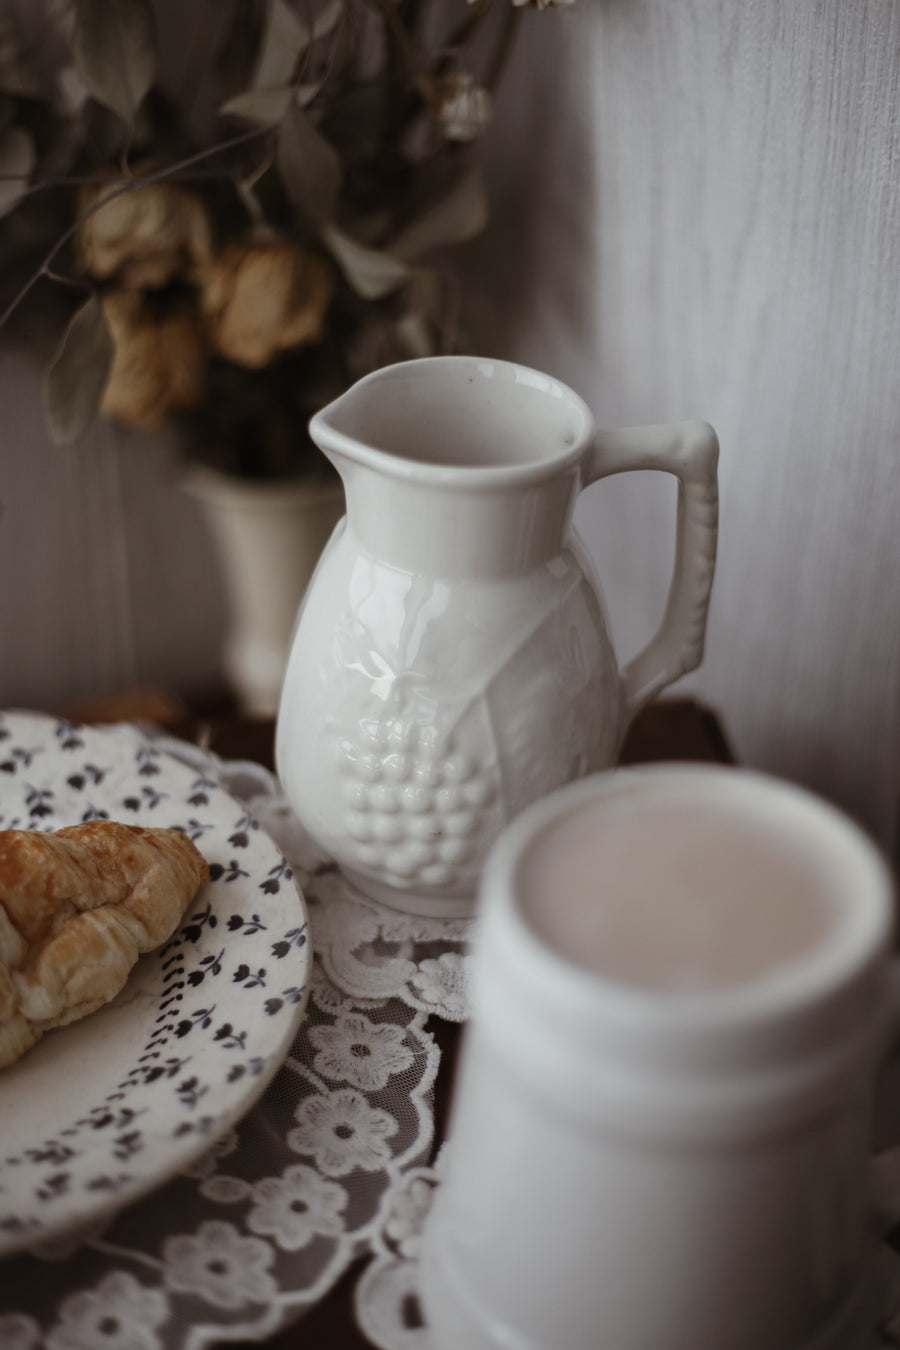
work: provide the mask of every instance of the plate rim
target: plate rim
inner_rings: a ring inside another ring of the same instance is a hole
[[[307,1011],[313,967],[313,950],[307,902],[293,868],[288,882],[299,906],[298,919],[305,927],[302,963],[303,985],[297,1003],[291,1006],[290,1015],[283,1018],[281,1032],[268,1051],[266,1062],[256,1074],[244,1078],[241,1090],[227,1109],[216,1111],[214,1120],[206,1132],[182,1136],[183,1143],[167,1153],[161,1165],[135,1178],[114,1194],[96,1192],[96,1199],[80,1188],[69,1195],[69,1206],[42,1222],[39,1228],[16,1232],[0,1231],[0,1261],[24,1254],[44,1244],[58,1241],[88,1224],[105,1223],[124,1210],[132,1207],[182,1174],[253,1109],[282,1068]],[[131,735],[135,747],[142,744],[153,748],[160,763],[174,766],[179,773],[191,773],[192,765],[171,752],[172,736],[166,736],[167,748],[154,747],[153,738],[133,723],[95,724],[24,707],[0,708],[0,724],[8,719],[24,718],[42,723],[46,731],[61,725],[113,740],[118,746],[126,746]],[[203,887],[192,899],[172,935],[147,956],[158,956],[176,939]],[[216,791],[233,803],[237,812],[252,815],[250,807],[217,781]],[[260,838],[266,841],[273,853],[283,858],[283,850],[263,825],[255,822]],[[54,1031],[65,1031],[88,1019],[79,1019]],[[7,1169],[0,1157],[0,1176]]]

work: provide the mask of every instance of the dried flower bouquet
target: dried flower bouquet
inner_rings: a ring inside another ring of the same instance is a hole
[[[385,362],[454,348],[459,297],[447,251],[479,234],[488,217],[478,146],[522,10],[547,8],[555,0],[180,0],[50,0],[47,5],[0,0],[0,265],[4,325],[55,289],[48,330],[65,329],[45,381],[50,431],[59,442],[76,441],[99,412],[140,428],[178,421],[190,451],[227,471],[255,478],[283,476],[323,463],[303,431],[310,413],[362,374]]]

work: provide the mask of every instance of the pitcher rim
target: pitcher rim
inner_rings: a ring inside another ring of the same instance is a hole
[[[595,419],[586,401],[561,380],[517,361],[472,355],[438,355],[395,362],[368,373],[314,414],[308,422],[309,434],[322,451],[332,449],[356,462],[382,471],[398,479],[451,488],[501,489],[545,481],[556,473],[576,465],[586,454],[595,430]],[[352,393],[368,385],[383,382],[398,372],[415,368],[451,367],[489,365],[535,377],[552,385],[577,408],[583,418],[584,432],[569,446],[539,459],[507,464],[441,464],[422,459],[407,458],[370,445],[336,427],[329,417]]]

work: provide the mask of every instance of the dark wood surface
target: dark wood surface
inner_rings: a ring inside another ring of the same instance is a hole
[[[717,716],[694,701],[666,699],[650,705],[636,720],[623,747],[622,763],[673,761],[732,762],[733,756]],[[371,1344],[360,1334],[353,1317],[353,1290],[366,1259],[354,1263],[327,1296],[298,1322],[265,1342],[270,1350],[371,1350]],[[274,769],[274,724],[271,720],[241,718],[227,712],[216,712],[204,717],[178,715],[167,721],[171,733],[200,744],[225,759],[248,759]],[[435,1091],[435,1136],[438,1143],[444,1138],[461,1028],[433,1017],[428,1025],[443,1053]],[[249,1350],[259,1342],[232,1343],[235,1350]]]

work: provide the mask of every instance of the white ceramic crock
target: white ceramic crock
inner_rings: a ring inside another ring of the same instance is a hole
[[[526,811],[501,838],[487,863],[482,888],[482,929],[473,994],[475,1013],[464,1044],[449,1130],[448,1169],[427,1224],[421,1268],[423,1304],[434,1350],[830,1350],[868,1348],[874,1323],[866,1280],[875,1241],[868,1214],[867,1172],[875,1069],[886,1042],[892,987],[888,953],[894,912],[889,872],[866,836],[834,809],[789,785],[738,769],[667,765],[602,774],[564,789]],[[569,812],[630,792],[634,812],[661,784],[701,811],[710,804],[757,822],[763,846],[767,828],[793,833],[819,879],[825,858],[839,880],[843,905],[827,937],[773,975],[730,988],[672,994],[616,983],[564,959],[538,937],[523,911],[518,868],[542,831]]]

